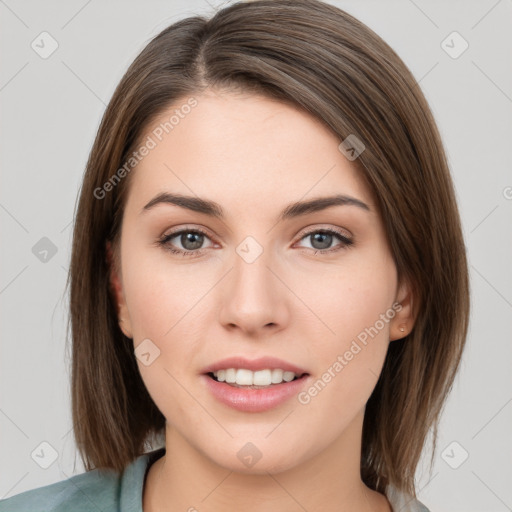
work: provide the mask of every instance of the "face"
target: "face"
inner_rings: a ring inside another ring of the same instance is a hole
[[[156,144],[134,168],[123,218],[119,250],[120,268],[111,277],[118,289],[119,319],[123,332],[134,341],[140,373],[151,396],[167,420],[168,427],[207,458],[220,466],[246,472],[281,471],[299,464],[325,451],[356,423],[360,428],[365,405],[378,379],[390,340],[405,336],[399,327],[411,328],[408,288],[397,284],[397,274],[375,201],[355,165],[338,150],[341,140],[310,115],[288,105],[259,96],[210,91],[197,97],[197,105],[165,134],[158,130],[187,99],[160,115],[141,140],[151,137]],[[216,382],[204,372],[212,365],[232,356],[249,360],[220,364],[220,368],[250,369],[250,363],[265,357],[280,359],[255,365],[258,374],[238,371],[238,378],[267,378],[275,370],[290,364],[302,378],[257,390]],[[167,193],[215,202],[220,217],[156,199]],[[326,208],[289,208],[290,204],[341,195],[345,199]],[[261,460],[252,468],[243,461],[244,450],[261,454]]]

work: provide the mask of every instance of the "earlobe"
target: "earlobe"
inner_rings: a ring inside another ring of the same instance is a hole
[[[390,330],[389,335],[390,341],[401,339],[407,336],[412,330],[415,322],[414,301],[414,297],[410,283],[404,282],[399,286],[395,301],[399,306],[395,308],[396,313],[390,323]]]
[[[115,303],[118,317],[118,321],[121,331],[129,338],[133,338],[132,334],[130,318],[125,299],[122,285],[122,281],[120,277],[118,267],[112,246],[110,241],[106,241],[106,260],[109,270],[109,280],[110,290]]]

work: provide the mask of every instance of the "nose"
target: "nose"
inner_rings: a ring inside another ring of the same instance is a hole
[[[285,327],[289,318],[289,308],[290,292],[279,278],[279,272],[278,265],[272,263],[268,254],[264,251],[255,261],[250,263],[236,253],[234,257],[232,269],[223,281],[225,281],[221,293],[220,323],[229,330],[238,329],[249,336],[257,337],[273,332],[277,332]]]

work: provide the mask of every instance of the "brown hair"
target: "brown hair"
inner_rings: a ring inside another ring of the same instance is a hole
[[[209,19],[197,16],[184,19],[165,29],[150,42],[127,70],[107,107],[88,160],[76,213],[69,280],[72,339],[72,409],[75,440],[86,469],[111,468],[120,471],[152,445],[149,438],[162,434],[166,420],[149,395],[139,373],[131,342],[119,328],[115,301],[109,289],[109,263],[105,254],[106,240],[112,241],[117,261],[120,228],[131,175],[119,181],[98,199],[98,191],[126,162],[152,120],[169,106],[209,87],[257,93],[301,107],[324,123],[342,140],[354,133],[366,148],[354,162],[376,196],[399,277],[411,283],[417,319],[408,337],[390,344],[380,378],[365,408],[360,475],[367,486],[384,494],[388,483],[415,496],[414,474],[429,431],[433,428],[432,465],[439,417],[459,365],[467,331],[469,311],[468,275],[464,244],[453,187],[443,147],[432,113],[414,77],[398,56],[378,35],[352,16],[335,7],[316,0],[261,0],[232,4]]]

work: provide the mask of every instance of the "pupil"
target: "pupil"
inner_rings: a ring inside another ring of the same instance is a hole
[[[204,236],[200,233],[193,233],[189,232],[191,233],[186,233],[181,235],[181,240],[182,246],[187,250],[194,250],[199,249],[202,245]]]
[[[329,248],[331,244],[332,240],[332,235],[328,233],[315,233],[312,237],[312,244],[313,248],[321,250],[324,249]],[[314,243],[318,241],[320,242],[320,247],[316,247]]]

